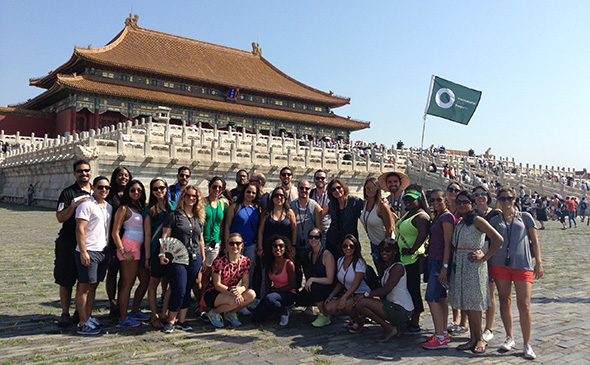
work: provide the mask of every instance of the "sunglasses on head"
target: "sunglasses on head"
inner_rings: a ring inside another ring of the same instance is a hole
[[[162,185],[163,186],[156,186],[152,187],[151,191],[152,190],[154,192],[158,191],[162,191],[166,190],[166,187]]]
[[[107,190],[107,191],[111,189],[112,188],[108,185],[98,185],[94,188],[98,190]]]
[[[233,247],[241,245],[244,242],[240,241],[229,241],[228,244],[229,246]]]
[[[428,200],[432,203],[437,202],[442,202],[443,200],[443,199],[439,197],[440,198],[430,198],[430,200]]]

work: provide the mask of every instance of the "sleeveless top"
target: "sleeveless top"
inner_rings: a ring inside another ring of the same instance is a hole
[[[373,207],[371,211],[367,212],[367,202],[365,202],[362,210],[360,219],[363,226],[369,238],[370,242],[373,246],[376,246],[384,240],[386,236],[386,232],[383,221],[378,215],[378,203],[376,202]]]
[[[418,235],[418,229],[412,224],[412,220],[416,217],[421,214],[427,214],[424,212],[419,212],[408,218],[404,219],[400,219],[396,224],[396,241],[399,247],[400,252],[400,256],[402,264],[407,265],[414,264],[417,260],[419,254],[423,254],[425,251],[424,244],[412,255],[401,255],[401,250],[404,248],[411,248],[414,244]],[[402,218],[406,217],[409,212],[407,212]]]
[[[307,205],[304,209],[299,207],[299,200],[292,201],[290,204],[291,208],[295,212],[297,231],[297,236],[296,249],[301,249],[310,248],[309,242],[307,237],[310,230],[315,227],[315,208],[317,203],[313,200],[310,199]]]
[[[287,285],[289,280],[288,275],[286,268],[287,264],[291,260],[287,259],[286,259],[284,263],[283,268],[280,274],[274,274],[271,270],[268,275],[268,276],[270,280],[274,283],[274,287],[283,287]],[[295,289],[292,289],[288,292],[295,293],[296,293]]]
[[[269,215],[266,219],[264,223],[263,244],[275,234],[283,236],[291,240],[291,224],[286,214],[285,213],[285,218],[279,221],[275,220]]]
[[[123,238],[127,238],[142,244],[144,243],[144,239],[143,218],[140,213],[136,213],[128,207],[127,208],[132,214],[130,218],[123,222],[123,226],[124,230]]]
[[[327,277],[326,268],[323,262],[323,255],[325,251],[325,248],[322,248],[319,254],[315,264],[312,263],[312,277],[316,277],[320,278]],[[310,262],[312,262],[311,257],[313,253],[314,252],[310,253]]]
[[[407,276],[405,268],[401,262],[396,262],[386,269],[381,280],[382,286],[386,286],[385,285],[389,277],[390,270],[396,265],[402,265],[404,272],[403,276],[399,280],[395,287],[387,294],[385,299],[389,302],[397,304],[401,306],[408,311],[413,311],[414,307],[412,299],[410,294],[407,288]]]
[[[217,199],[217,206],[218,207],[214,208],[208,203],[205,208],[205,219],[203,231],[204,241],[205,245],[209,246],[216,243],[220,241],[220,224],[223,219],[224,215],[224,205],[223,200]]]
[[[245,247],[249,246],[253,244],[257,234],[257,230],[259,218],[258,212],[256,210],[253,206],[242,206],[234,216],[230,229],[230,233],[240,233],[244,242]]]

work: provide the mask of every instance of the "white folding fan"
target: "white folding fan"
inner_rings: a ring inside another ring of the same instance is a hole
[[[160,244],[164,253],[170,255],[165,255],[172,261],[170,262],[185,265],[189,265],[189,254],[184,244],[179,240],[170,236],[165,238],[160,238]],[[171,254],[171,259],[169,258]]]

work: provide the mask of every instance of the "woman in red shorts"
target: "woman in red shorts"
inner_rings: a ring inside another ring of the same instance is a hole
[[[533,217],[528,212],[518,212],[514,207],[516,193],[511,187],[502,187],[496,192],[501,207],[502,213],[491,219],[490,223],[505,238],[502,246],[490,260],[490,274],[495,281],[499,296],[501,318],[507,335],[506,339],[500,348],[505,351],[509,351],[515,345],[512,326],[511,300],[512,302],[511,290],[513,281],[516,291],[517,307],[519,311],[521,329],[523,337],[523,353],[525,358],[530,359],[537,358],[530,344],[532,321],[530,306],[531,302],[531,290],[533,278],[539,279],[543,276],[540,248],[537,238],[537,232]],[[536,258],[534,263],[532,263],[532,257]]]

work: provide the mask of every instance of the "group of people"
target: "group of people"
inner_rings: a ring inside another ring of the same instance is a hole
[[[78,281],[76,293],[77,332],[84,335],[98,334],[103,326],[91,313],[98,283],[106,278],[111,314],[118,316],[118,326],[137,327],[145,320],[166,333],[192,329],[186,320],[192,293],[198,303],[197,314],[218,327],[241,325],[240,315],[252,315],[252,322],[263,322],[275,313],[281,326],[289,324],[291,306],[318,307],[319,313],[311,325],[318,327],[329,325],[333,316],[348,315],[348,332],[360,333],[369,318],[383,328],[382,342],[406,333],[420,333],[420,315],[424,308],[420,287],[421,273],[427,283],[425,297],[433,318],[435,332],[422,344],[425,349],[448,348],[449,332],[463,333],[469,325],[470,340],[456,349],[483,353],[492,337],[497,287],[503,325],[507,336],[501,348],[509,351],[514,345],[511,308],[511,288],[514,283],[526,358],[536,357],[530,344],[531,321],[530,302],[532,281],[544,274],[534,218],[528,212],[515,209],[516,193],[511,187],[501,187],[496,194],[501,209],[492,209],[492,194],[482,185],[468,192],[454,181],[445,190],[435,189],[427,194],[403,172],[393,171],[365,179],[362,198],[351,196],[346,182],[337,177],[329,181],[325,170],[316,170],[312,181],[300,180],[295,186],[292,168],[285,167],[279,171],[280,185],[265,193],[266,178],[262,173],[239,170],[236,175],[236,187],[229,191],[223,178],[216,176],[208,180],[206,195],[190,183],[191,170],[184,166],[178,169],[177,182],[170,186],[159,176],[151,180],[148,190],[123,167],[116,168],[111,177],[99,176],[90,184],[92,171],[88,162],[81,160],[74,163],[75,183],[63,191],[58,201],[57,218],[63,225],[56,243],[55,278],[60,287],[62,314],[58,325],[65,326],[70,322],[69,309],[73,285]],[[180,261],[160,243],[170,238],[178,240],[186,250],[188,258]],[[363,257],[358,226],[364,229],[369,242],[371,263]],[[143,313],[139,307],[147,291],[151,316]],[[161,312],[158,306],[157,290],[160,285],[164,295]],[[449,306],[453,309],[453,324],[447,329]],[[139,282],[131,301],[131,291],[137,278]],[[485,327],[481,324],[483,310],[486,314]]]

